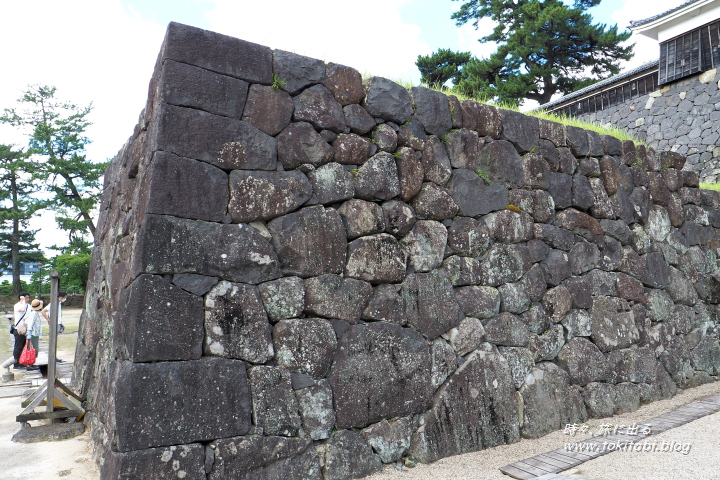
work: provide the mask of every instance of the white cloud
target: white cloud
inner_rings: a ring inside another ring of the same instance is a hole
[[[234,0],[207,0],[214,5],[208,15],[210,29],[225,34],[264,45],[352,67],[361,72],[397,80],[408,80],[420,78],[415,63],[418,53],[430,49],[420,38],[420,26],[404,23],[398,9],[410,0],[367,0],[361,3],[350,4],[331,0],[278,0],[271,2],[238,2]]]

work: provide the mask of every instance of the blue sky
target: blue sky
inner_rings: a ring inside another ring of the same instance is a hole
[[[417,55],[427,55],[440,48],[469,51],[480,57],[488,55],[495,48],[476,42],[492,24],[482,21],[479,32],[469,25],[458,28],[450,17],[463,3],[449,0],[365,0],[361,2],[345,2],[334,0],[53,0],[0,1],[0,17],[4,20],[0,35],[0,56],[3,60],[3,73],[0,77],[0,108],[12,107],[28,84],[56,85],[59,97],[81,105],[94,104],[88,136],[94,141],[88,150],[89,158],[102,161],[113,157],[130,135],[147,98],[147,87],[168,21],[177,21],[270,46],[357,68],[360,72],[418,83],[420,77],[414,64]],[[683,0],[603,0],[600,6],[590,10],[596,21],[626,28],[628,21],[647,17],[681,4]],[[38,237],[44,245],[61,242],[50,214],[35,222],[35,228],[42,228]],[[657,43],[640,39],[636,48],[637,55],[627,68],[657,58]],[[26,138],[13,129],[0,125],[0,142],[26,146]]]

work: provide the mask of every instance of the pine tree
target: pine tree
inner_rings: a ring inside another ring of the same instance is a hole
[[[468,0],[452,17],[459,26],[470,23],[477,28],[480,19],[489,18],[498,24],[491,33],[479,39],[480,43],[497,42],[498,49],[487,59],[470,58],[466,63],[458,66],[461,72],[460,79],[453,83],[462,93],[487,97],[501,101],[518,104],[524,99],[535,100],[541,104],[548,103],[556,93],[567,94],[619,72],[619,61],[632,58],[633,46],[620,46],[630,36],[630,32],[619,33],[616,25],[609,28],[604,24],[593,24],[592,16],[585,11],[600,4],[601,0],[576,0],[571,8],[559,0]],[[444,51],[437,51],[425,63],[439,62],[449,55]]]

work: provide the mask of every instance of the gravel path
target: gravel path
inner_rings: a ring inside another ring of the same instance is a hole
[[[682,426],[648,438],[649,442],[673,441],[692,444],[690,451],[687,455],[680,453],[612,452],[561,474],[572,478],[573,474],[601,480],[720,480],[720,412]],[[517,443],[500,446],[476,452],[446,458],[429,465],[419,465],[412,469],[396,470],[395,466],[386,466],[383,472],[365,478],[369,480],[511,480],[498,470],[502,466],[562,447],[568,442],[582,440],[581,436],[571,437],[558,430],[539,439],[524,439]],[[637,411],[608,418],[588,420],[587,425],[596,427],[602,424],[629,424],[638,423],[692,402],[720,392],[720,381],[680,392],[675,397],[643,406]]]

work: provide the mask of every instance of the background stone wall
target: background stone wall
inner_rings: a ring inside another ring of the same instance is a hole
[[[603,110],[578,116],[578,118],[605,124],[609,123],[628,130],[639,138],[646,140],[649,145],[658,151],[668,150],[682,154],[687,158],[686,170],[692,170],[698,173],[701,182],[715,183],[720,181],[720,75],[714,69],[666,85],[647,95],[641,96]]]
[[[369,474],[410,454],[422,462],[538,436],[593,417],[637,409],[639,404],[673,396],[677,388],[714,381],[720,368],[717,305],[720,301],[717,254],[720,246],[720,193],[698,189],[697,174],[682,170],[685,160],[679,153],[660,153],[613,138],[417,88],[409,90],[377,76],[363,83],[357,70],[171,23],[151,82],[148,102],[134,133],[107,170],[89,287],[76,358],[74,384],[83,396],[104,478],[282,478],[347,479]]]

